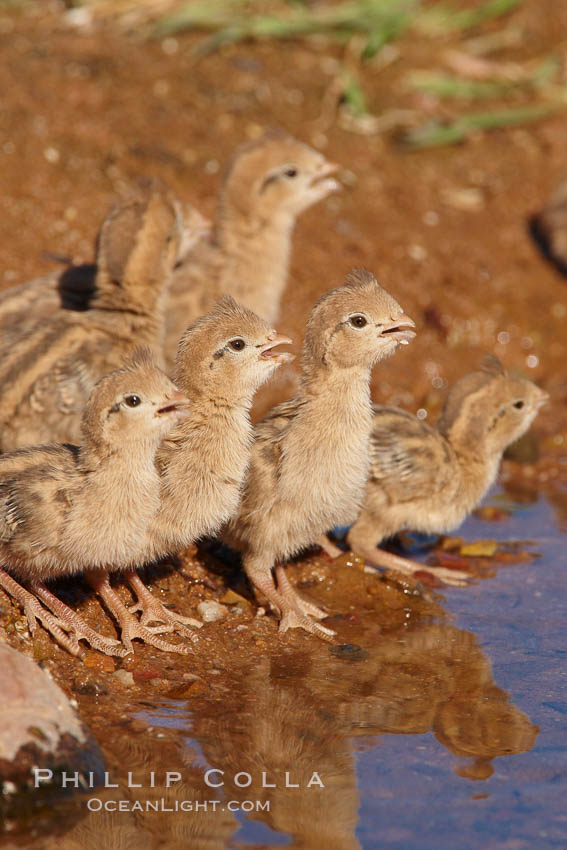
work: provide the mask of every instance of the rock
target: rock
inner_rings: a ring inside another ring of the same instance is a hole
[[[103,776],[103,758],[101,752],[64,693],[52,680],[49,675],[28,658],[5,644],[0,643],[0,690],[2,694],[2,722],[0,726],[0,781],[3,791],[0,801],[0,817],[27,812],[57,796],[83,790],[70,785],[63,790],[61,780],[62,770],[70,775],[77,773],[79,786],[88,772],[93,772],[93,784],[101,783]],[[33,768],[40,768],[47,781],[35,788]]]
[[[221,600],[221,602],[229,606],[233,605],[237,605],[243,608],[249,608],[250,604],[249,600],[237,593],[230,588],[224,595]]]
[[[366,660],[369,656],[368,651],[357,645],[351,644],[344,644],[340,645],[337,645],[330,648],[330,653],[337,658],[347,661],[354,662]]]
[[[494,540],[480,540],[471,543],[467,543],[461,546],[460,550],[460,554],[466,557],[491,557],[495,555],[498,550],[498,543]]]
[[[85,667],[107,673],[112,673],[116,668],[116,664],[113,658],[95,651],[86,651],[83,661]]]
[[[135,683],[133,674],[129,671],[121,669],[112,674],[113,678],[119,681],[122,685],[127,686],[133,686]]]
[[[228,613],[227,608],[223,605],[213,600],[201,602],[198,606],[198,612],[204,622],[214,622],[223,619]]]
[[[97,696],[106,695],[108,692],[108,688],[104,680],[98,673],[87,670],[81,673],[73,679],[72,687],[74,692],[83,695]]]
[[[475,212],[484,209],[485,205],[485,199],[482,190],[472,187],[456,187],[443,190],[441,196],[445,204],[457,210],[468,212]]]

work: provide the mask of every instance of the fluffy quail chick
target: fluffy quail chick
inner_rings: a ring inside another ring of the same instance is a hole
[[[137,345],[146,344],[160,357],[163,340],[165,299],[180,241],[179,218],[176,203],[160,184],[152,183],[143,195],[138,193],[118,206],[113,215],[108,217],[101,231],[95,291],[87,311],[60,310],[49,319],[41,318],[29,332],[7,347],[2,346],[0,373],[0,448],[4,451],[28,445],[52,441],[77,442],[80,435],[81,411],[95,382],[104,374],[120,365],[124,357]]]
[[[435,429],[404,410],[375,405],[370,446],[370,471],[363,510],[347,536],[351,548],[377,566],[412,573],[418,570],[427,570],[451,584],[463,584],[467,574],[423,565],[376,548],[385,539],[406,528],[425,533],[444,533],[456,528],[480,502],[496,478],[503,453],[507,447],[525,433],[548,396],[529,380],[508,376],[497,358],[489,357],[483,363],[480,370],[464,375],[449,392],[443,411]]]
[[[173,364],[178,340],[188,321],[204,313],[225,293],[233,295],[237,301],[260,315],[271,325],[278,317],[280,301],[287,279],[292,234],[296,218],[303,211],[340,187],[333,175],[338,169],[320,154],[291,136],[278,132],[269,132],[262,138],[238,148],[221,188],[214,233],[209,240],[202,240],[176,271],[171,289],[167,321],[166,361]]]
[[[164,441],[157,455],[157,464],[161,477],[161,506],[150,527],[144,548],[144,558],[146,562],[177,552],[202,536],[213,533],[237,511],[242,486],[249,460],[252,435],[249,413],[255,391],[268,380],[279,365],[293,359],[291,354],[274,351],[279,344],[292,342],[289,338],[280,336],[262,319],[226,295],[212,311],[189,326],[180,341],[176,359],[174,381],[191,401],[191,413]],[[165,624],[161,631],[177,629],[180,615],[168,610],[149,593],[135,572],[130,572],[127,579],[137,595],[142,624]]]
[[[359,270],[348,276],[346,284],[325,294],[313,308],[306,330],[301,383],[297,397],[276,407],[254,430],[255,439],[240,510],[222,532],[223,538],[242,552],[245,571],[252,584],[281,614],[280,630],[296,627],[327,637],[334,634],[310,618],[322,619],[325,614],[295,594],[281,564],[275,567],[276,586],[272,572],[274,566],[297,553],[333,525],[351,523],[360,512],[368,470],[368,448],[372,419],[369,385],[371,367],[378,361],[393,354],[401,343],[407,344],[414,335],[414,322],[405,315],[396,300],[380,287],[370,272]]]
[[[96,308],[96,293],[99,288],[113,291],[128,274],[139,273],[144,261],[143,256],[139,257],[140,267],[128,266],[134,248],[152,233],[152,226],[158,223],[159,209],[148,210],[145,224],[142,218],[153,193],[164,191],[158,181],[142,180],[113,204],[101,227],[96,239],[96,265],[70,266],[62,272],[52,273],[0,292],[0,353],[6,352],[12,345],[37,328],[39,322],[51,321],[63,311],[85,311],[93,304]],[[177,243],[176,263],[184,262],[199,239],[210,236],[211,222],[191,205],[169,196],[176,217]],[[153,262],[149,253],[145,260]]]
[[[104,377],[93,390],[82,414],[82,438],[80,448],[67,444],[49,444],[21,449],[0,456],[0,564],[0,586],[23,605],[32,634],[38,619],[68,651],[78,655],[80,638],[106,653],[122,655],[131,650],[131,637],[139,637],[155,643],[152,631],[140,627],[124,637],[125,648],[97,633],[44,586],[44,581],[92,570],[93,582],[105,583],[109,571],[131,566],[141,561],[146,530],[160,503],[160,481],[155,465],[155,454],[162,439],[187,413],[188,401],[152,362],[149,349],[140,349],[125,367]],[[52,614],[35,598],[39,596],[51,610]],[[30,591],[19,585],[18,580],[28,584]]]

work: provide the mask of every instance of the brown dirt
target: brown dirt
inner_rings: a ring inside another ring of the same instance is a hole
[[[322,117],[322,101],[331,82],[324,61],[336,48],[300,44],[235,46],[196,63],[189,54],[196,36],[178,37],[176,53],[169,55],[159,42],[141,43],[110,28],[78,33],[65,25],[58,6],[39,4],[27,10],[0,13],[0,89],[4,92],[0,121],[0,286],[6,287],[53,269],[43,251],[66,256],[78,262],[91,260],[96,230],[117,189],[139,175],[157,175],[212,216],[221,170],[236,144],[274,123],[316,145],[348,171],[344,192],[303,216],[297,227],[291,278],[279,327],[299,340],[306,315],[314,300],[355,265],[369,266],[420,325],[416,341],[375,372],[375,398],[438,414],[443,392],[435,378],[451,383],[489,350],[498,354],[507,366],[526,372],[552,394],[552,403],[534,425],[537,446],[529,464],[506,464],[505,475],[517,482],[557,484],[567,476],[561,457],[567,437],[567,375],[564,324],[567,311],[567,281],[544,259],[528,234],[528,222],[567,171],[565,118],[558,116],[532,127],[479,134],[463,146],[407,155],[388,139],[351,134]],[[191,662],[142,647],[122,668],[134,671],[134,695],[111,678],[114,662],[105,670],[91,654],[83,662],[66,656],[43,635],[35,639],[35,655],[44,659],[66,691],[74,694],[95,734],[109,744],[109,729],[120,735],[126,706],[142,698],[145,689],[164,696],[184,684],[183,673],[190,669],[209,682],[212,665],[225,669],[258,657],[266,646],[287,645],[310,652],[315,641],[305,635],[277,638],[273,618],[252,619],[252,609],[230,617],[230,627],[209,627]],[[373,609],[385,617],[382,629],[396,628],[396,616],[405,617],[408,596],[397,590],[401,604],[386,610],[384,583],[351,568],[330,581],[329,565],[320,559],[293,566],[292,577],[314,588],[314,595],[335,610]],[[154,591],[189,614],[203,597],[221,598],[235,575],[208,573],[190,557],[179,572],[165,575],[154,583]],[[368,71],[364,81],[374,110],[412,104],[401,83],[404,68],[433,65],[432,48],[409,38],[402,42],[400,59],[384,72]],[[539,0],[528,0],[513,18],[530,36],[512,58],[521,59],[548,53],[567,26],[567,6],[549,3],[544,16]],[[20,615],[2,602],[0,618],[14,647],[30,649]],[[451,193],[464,188],[480,189],[480,209],[458,210],[450,202]],[[95,600],[88,598],[78,607],[95,627],[111,628]],[[262,409],[279,399],[287,387],[284,380],[261,399]],[[344,641],[355,626],[339,618],[335,623]],[[189,682],[186,695],[201,699],[200,685]],[[527,355],[537,355],[539,366],[528,368]],[[496,342],[500,331],[510,334],[507,345]],[[410,603],[418,619],[422,603]]]
[[[466,145],[405,155],[388,139],[351,134],[331,123],[322,103],[331,79],[324,69],[335,48],[326,45],[288,44],[238,45],[196,62],[189,51],[199,36],[179,37],[177,53],[168,56],[160,42],[140,43],[111,29],[77,33],[50,7],[38,3],[25,12],[0,15],[2,113],[0,163],[3,191],[0,200],[0,285],[8,286],[53,269],[45,251],[84,261],[92,259],[96,230],[116,190],[141,174],[162,176],[179,193],[213,216],[220,173],[236,144],[270,125],[279,125],[320,147],[350,172],[344,192],[305,214],[297,226],[291,278],[279,326],[299,340],[307,313],[316,296],[341,280],[355,264],[371,268],[421,326],[418,340],[375,373],[375,397],[413,408],[424,405],[436,414],[443,394],[432,386],[433,376],[452,381],[488,351],[495,351],[509,367],[524,369],[553,393],[556,408],[540,417],[537,429],[547,436],[550,451],[567,437],[563,328],[567,283],[543,258],[528,234],[528,223],[565,171],[565,117],[559,116],[530,127],[479,134]],[[364,83],[373,111],[415,105],[403,84],[405,69],[436,66],[435,53],[447,45],[408,39],[402,41],[400,59],[382,72],[368,70]],[[511,19],[528,34],[523,47],[509,52],[516,61],[550,53],[567,24],[567,9],[557,3],[543,15],[537,0],[529,0]],[[465,188],[480,189],[480,209],[468,212],[451,207],[451,192]],[[262,408],[281,397],[281,384],[263,400]],[[540,358],[537,369],[525,368],[529,353]],[[502,330],[511,336],[506,346],[495,341]]]

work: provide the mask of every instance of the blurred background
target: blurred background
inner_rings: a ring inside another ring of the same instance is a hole
[[[0,90],[0,285],[4,288],[50,271],[65,262],[90,262],[97,229],[115,194],[141,175],[159,176],[213,219],[220,181],[236,145],[272,126],[282,127],[341,164],[343,190],[303,215],[296,228],[291,274],[279,327],[300,340],[307,312],[320,293],[339,283],[352,266],[368,266],[419,324],[417,341],[375,372],[374,396],[436,418],[447,385],[490,351],[544,385],[557,400],[567,395],[563,325],[567,311],[565,279],[544,257],[530,230],[567,168],[566,146],[567,64],[567,4],[524,0],[344,0],[340,2],[209,0],[0,0]],[[567,433],[562,404],[537,419],[544,449],[560,454]],[[259,402],[260,410],[293,391],[289,372]]]

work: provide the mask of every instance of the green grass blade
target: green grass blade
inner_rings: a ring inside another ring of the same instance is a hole
[[[542,104],[534,106],[520,107],[512,109],[491,112],[466,114],[459,117],[449,124],[433,121],[411,131],[404,136],[403,143],[404,147],[411,149],[420,149],[443,146],[463,141],[475,130],[499,128],[524,124],[543,119],[548,117],[560,108],[560,104]]]
[[[415,20],[415,27],[427,35],[444,35],[451,32],[469,30],[488,20],[497,18],[509,13],[522,4],[525,0],[487,0],[489,1],[475,8],[464,10],[459,10],[440,4],[422,12]]]
[[[416,90],[442,98],[465,100],[476,100],[506,96],[512,91],[541,86],[551,81],[560,69],[560,64],[555,57],[547,57],[528,74],[517,80],[469,80],[446,73],[433,71],[415,71],[410,73],[407,78],[409,85]]]

